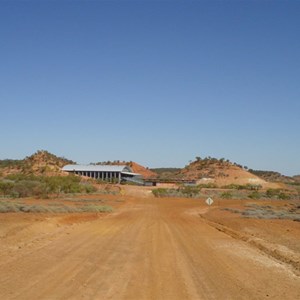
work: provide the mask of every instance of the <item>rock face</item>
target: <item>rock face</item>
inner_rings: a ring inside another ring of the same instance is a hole
[[[232,184],[240,185],[244,185],[248,184],[253,185],[259,185],[265,188],[274,188],[278,187],[278,184],[268,182],[261,178],[249,172],[241,166],[230,162],[230,161],[222,159],[208,158],[203,159],[198,159],[188,165],[179,172],[177,173],[176,177],[188,180],[197,180],[198,184],[206,184],[210,183],[220,187]]]

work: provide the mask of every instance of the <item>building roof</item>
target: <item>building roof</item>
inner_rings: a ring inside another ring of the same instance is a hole
[[[63,171],[71,172],[78,171],[86,171],[105,172],[128,172],[132,173],[132,171],[130,167],[125,165],[67,165],[62,168]]]

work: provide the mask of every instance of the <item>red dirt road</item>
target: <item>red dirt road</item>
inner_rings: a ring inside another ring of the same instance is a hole
[[[272,299],[300,299],[300,278],[286,265],[277,261],[244,242],[234,239],[210,226],[198,216],[199,205],[197,200],[167,199],[144,198],[140,199],[131,199],[111,215],[72,225],[60,225],[46,220],[27,230],[22,237],[17,237],[13,242],[9,236],[0,238],[0,299],[154,299]]]

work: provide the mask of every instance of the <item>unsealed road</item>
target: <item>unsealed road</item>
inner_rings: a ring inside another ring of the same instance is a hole
[[[167,200],[150,198],[132,201],[115,214],[89,222],[67,227],[46,239],[29,244],[20,249],[2,254],[0,259],[0,299],[144,299],[261,299],[300,299],[300,279],[290,269],[243,242],[234,239],[206,224],[195,211],[196,207],[195,200]]]

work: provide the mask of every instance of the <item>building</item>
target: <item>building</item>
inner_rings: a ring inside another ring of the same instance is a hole
[[[124,165],[67,165],[62,168],[62,171],[78,175],[85,176],[100,180],[111,182],[116,182],[120,183],[122,181],[127,181],[136,182],[140,181],[140,174],[133,173],[131,167]]]

